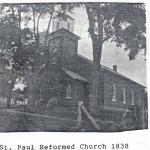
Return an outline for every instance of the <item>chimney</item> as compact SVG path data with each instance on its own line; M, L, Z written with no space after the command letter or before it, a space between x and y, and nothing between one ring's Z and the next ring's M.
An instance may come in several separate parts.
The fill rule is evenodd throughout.
M113 65L113 71L117 72L117 65Z

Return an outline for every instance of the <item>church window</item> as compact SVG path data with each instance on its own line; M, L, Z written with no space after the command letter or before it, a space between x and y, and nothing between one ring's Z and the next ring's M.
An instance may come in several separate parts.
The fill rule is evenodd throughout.
M132 89L131 94L131 105L134 105L134 91Z
M57 21L56 30L59 30L59 22L58 23Z
M124 86L122 89L123 94L123 98L122 103L124 103L125 105L126 101L126 90Z
M66 90L66 97L67 99L71 99L72 97L72 88L71 84L68 84Z
M68 21L67 28L70 32L70 23Z
M56 64L57 62L57 53L58 51L56 47L55 47L52 52L51 61L52 64Z
M53 55L52 62L52 64L56 64L57 63L57 59L56 55Z
M112 101L116 102L116 86L113 82L112 89Z
M2 14L2 6L0 6L0 14Z
M52 89L56 88L56 81L57 80L53 79L49 81L51 82L47 83L50 85L48 85L50 89Z

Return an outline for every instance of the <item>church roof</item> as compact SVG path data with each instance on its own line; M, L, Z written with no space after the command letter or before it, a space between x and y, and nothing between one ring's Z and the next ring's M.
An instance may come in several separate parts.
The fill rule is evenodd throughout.
M106 70L115 74L125 79L130 80L130 81L135 83L145 88L147 88L145 86L137 82L122 74L118 72L117 72L110 68L103 65L101 65L102 69ZM85 57L79 54L78 53L78 57L80 57L80 58L85 60L89 63L93 63L93 61L88 58Z
M77 35L72 32L71 32L64 28L62 28L60 29L55 31L49 34L51 38L55 38L52 36L56 36L61 35L65 36L69 34L69 37L72 37L74 39L80 40L80 36Z
M71 71L65 68L62 68L63 71L73 79L75 80L79 80L80 81L89 83L84 77L77 73Z

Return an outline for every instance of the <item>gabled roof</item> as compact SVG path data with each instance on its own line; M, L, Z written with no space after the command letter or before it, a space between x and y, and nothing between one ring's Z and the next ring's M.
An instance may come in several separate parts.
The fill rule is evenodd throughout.
M60 29L55 31L49 34L51 37L55 35L59 35L57 34L64 35L69 34L70 35L74 38L78 40L80 40L80 37L77 35L71 32L64 28L62 28Z
M62 68L62 69L66 74L72 78L72 79L77 80L84 82L89 83L84 77L77 73L71 71L65 68Z
M102 69L106 70L120 76L121 77L125 79L130 80L130 81L135 83L143 87L144 89L145 87L145 86L129 78L124 75L120 74L122 73L117 72L110 68L103 65L101 65ZM80 58L85 60L89 63L93 63L93 61L88 58L85 57L79 54L78 53L78 57L80 57Z

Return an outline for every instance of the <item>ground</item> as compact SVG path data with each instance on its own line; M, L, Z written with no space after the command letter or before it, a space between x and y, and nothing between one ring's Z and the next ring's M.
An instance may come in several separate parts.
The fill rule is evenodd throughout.
M26 108L22 107L16 108L12 108L8 109L4 107L0 109L0 132L51 132L62 131L60 132L67 131L71 131L69 132L76 131L97 131L88 119L83 115L82 125L80 129L77 129L77 107L73 108L74 107L57 107L59 106L49 109L38 108L30 110L30 111ZM121 126L122 128L122 126L121 122L106 121L98 120L99 119L96 120L100 127L102 132L122 131Z
M41 114L22 112L15 109L1 109L0 112L0 132L14 132L12 131L18 132L22 132L47 131L61 131L65 130L69 127L72 126L73 128L73 124L76 124L76 120L74 120L56 117L45 115L39 115Z

